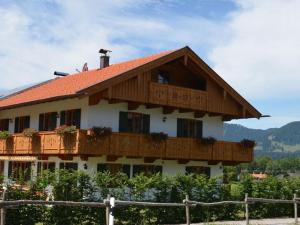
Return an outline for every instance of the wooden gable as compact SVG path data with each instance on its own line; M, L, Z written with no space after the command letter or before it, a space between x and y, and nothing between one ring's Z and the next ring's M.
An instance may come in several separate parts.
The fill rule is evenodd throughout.
M148 107L163 107L165 113L170 113L177 109L183 112L195 112L195 115L203 115L207 113L211 116L223 116L224 121L236 118L258 118L262 115L234 90L220 77L211 69L193 52L189 48L185 48L158 61L148 64L141 68L135 71L131 71L127 74L119 76L117 81L112 79L106 86L93 87L89 93L89 104L92 105L98 104L101 99L105 99L112 103L125 101L129 103L130 109L136 109L140 104L144 104ZM167 78L167 83L159 83L159 76L164 73Z

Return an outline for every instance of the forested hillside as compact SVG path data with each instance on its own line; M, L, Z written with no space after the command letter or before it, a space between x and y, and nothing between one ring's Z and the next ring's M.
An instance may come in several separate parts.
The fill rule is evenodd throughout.
M256 151L256 155L269 155L275 158L288 157L296 156L300 156L300 121L296 121L285 125L279 128L273 128L265 130L259 129L251 129L240 125L234 124L225 124L224 129L224 139L232 141L239 141L245 138L254 140L257 142Z

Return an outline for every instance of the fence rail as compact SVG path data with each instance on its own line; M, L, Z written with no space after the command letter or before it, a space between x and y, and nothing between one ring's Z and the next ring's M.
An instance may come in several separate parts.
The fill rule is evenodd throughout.
M6 193L4 190L2 200L0 200L1 216L0 225L5 225L5 210L11 208L17 207L25 205L45 205L73 207L79 207L86 206L84 207L102 208L106 208L106 225L114 225L114 208L119 207L133 206L152 207L185 207L186 213L186 224L189 225L191 224L191 219L190 208L198 206L205 206L209 207L223 205L245 205L245 225L250 225L249 214L249 204L259 203L272 204L294 204L294 214L295 224L298 224L298 204L300 204L300 197L299 199L295 193L292 200L279 199L275 199L255 198L249 197L246 193L244 201L232 201L210 202L212 203L193 201L189 199L188 194L182 203L167 203L151 202L129 201L125 201L117 200L113 197L108 196L103 202L85 202L63 201L54 201L32 200L23 200L5 201Z

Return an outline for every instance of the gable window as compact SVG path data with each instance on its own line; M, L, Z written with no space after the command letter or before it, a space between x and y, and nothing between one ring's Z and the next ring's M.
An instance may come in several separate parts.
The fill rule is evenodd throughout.
M57 125L57 112L52 112L48 113L43 113L39 115L39 131L51 131L55 129Z
M0 119L0 131L9 131L9 119Z
M158 75L158 83L163 84L169 84L170 78L169 79L169 74L166 72L160 71Z
M140 174L144 174L144 175L148 176L159 173L162 174L162 166L152 165L133 165L133 176L136 176Z
M79 129L81 124L81 109L72 109L74 110L61 111L60 118L60 125L75 126Z
M181 118L177 119L177 137L187 137L196 138L200 138L202 137L202 133L203 125L202 121L195 120L189 119L179 119Z
M125 173L129 178L130 176L130 165L126 164L117 164L108 163L104 164L97 164L97 172L109 172L114 175L120 172Z
M119 131L122 132L138 133L142 133L146 134L150 132L150 115L140 113L130 112L120 112L119 117Z
M15 127L14 132L17 133L21 133L26 129L30 127L30 116L25 116L21 117L16 117L15 120Z
M77 171L78 169L78 163L68 162L61 162L59 168L62 169L68 170L73 171L71 170Z
M187 166L186 169L186 174L191 174L206 175L209 179L210 177L211 170L210 167L196 166Z

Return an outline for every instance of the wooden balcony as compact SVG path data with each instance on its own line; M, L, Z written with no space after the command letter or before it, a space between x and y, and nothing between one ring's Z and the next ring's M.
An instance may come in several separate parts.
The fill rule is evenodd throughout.
M253 157L253 148L244 148L238 143L232 142L218 141L213 145L203 145L198 140L189 138L181 138L171 137L161 143L157 143L152 141L144 135L139 134L119 133L114 133L108 137L95 140L90 137L85 130L78 130L76 134L68 135L63 137L58 135L54 132L40 132L37 137L33 138L24 137L22 134L17 134L5 140L0 139L0 155L14 156L19 155L46 156L99 156L106 155L114 159L121 157L144 158L148 160L163 159L168 159L184 161L197 160L201 160L213 162L220 162L239 163L252 161Z
M206 91L195 90L193 89L169 85L156 83L151 82L150 84L149 103L167 106L175 107L192 109L202 111L207 111L208 107L208 95Z

